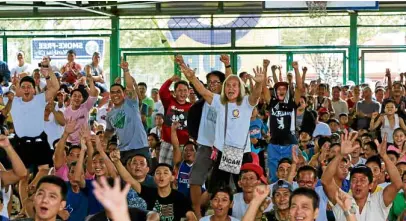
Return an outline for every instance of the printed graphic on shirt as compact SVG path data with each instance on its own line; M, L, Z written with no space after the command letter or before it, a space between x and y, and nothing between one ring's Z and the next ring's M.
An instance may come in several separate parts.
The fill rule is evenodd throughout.
M180 127L177 129L181 130L186 129L187 125L187 121L188 113L183 109L179 109L175 106L170 106L170 107L167 112L165 119L165 125L169 126L170 127L174 121L176 121L180 123Z
M124 110L120 110L115 116L112 120L112 124L115 128L119 128L120 129L124 128L125 123L126 119L125 113Z
M233 119L235 119L239 118L240 113L238 109L235 109L232 111Z
M69 203L67 206L66 204L65 210L69 212L71 215L73 213L74 209Z
M180 172L178 176L178 183L181 184L186 184L188 189L189 187L190 189L189 180L189 173L181 172Z
M173 204L168 204L166 205L160 204L158 200L155 203L153 210L154 211L158 212L160 215L160 221L173 221L174 219L174 217Z
M217 115L217 111L216 113L215 108L211 107L209 107L208 110L206 119L208 120L206 121L210 121L214 123L214 124L216 123Z
M284 125L284 121L282 117L278 118L277 117L278 129L283 130L285 128Z

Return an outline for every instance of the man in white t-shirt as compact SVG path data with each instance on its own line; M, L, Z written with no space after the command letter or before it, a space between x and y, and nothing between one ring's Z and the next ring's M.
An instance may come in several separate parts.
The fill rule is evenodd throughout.
M240 178L238 182L239 187L243 190L241 192L234 194L234 198L232 210L232 216L239 220L243 217L247 210L250 203L254 196L254 192L257 186L263 184L267 184L267 180L264 175L262 167L259 164L259 157L254 153L250 153L253 159L253 163L245 163L241 168ZM273 206L270 204L265 211L266 212L271 210Z
M159 90L157 88L153 88L151 91L151 98L152 98L154 102L154 106L153 111L151 116L153 120L154 119L155 119L156 114L160 113L160 114L164 115L164 108L162 103L159 97ZM152 127L156 126L154 120L152 123Z
M13 77L15 74L19 75L19 74L24 72L28 74L29 75L31 75L31 66L30 64L25 62L25 56L23 52L21 51L17 53L17 60L18 62L16 66L12 68L10 72Z
M9 100L2 112L6 117L10 112L13 120L15 131L15 135L14 139L16 151L27 168L33 166L38 167L37 177L46 175L49 165L52 164L52 152L47 140L47 136L45 132L44 112L47 101L53 100L59 88L59 86L55 74L49 70L45 71L48 88L46 92L36 95L35 94L35 82L33 78L29 76L24 76L19 82L13 81L14 85L16 88L16 95L13 100ZM27 185L26 178L20 182L19 189L21 199L25 199L27 195L26 189Z
M398 192L402 187L402 181L397 169L388 156L386 152L387 147L386 136L383 139L382 144L377 145L379 149L379 153L385 164L391 181L391 184L385 187L383 191L372 193L370 193L373 183L373 174L370 168L364 165L360 165L352 169L350 175L351 188L353 205L350 210L344 211L336 202L336 194L340 191L337 185L335 185L334 176L343 157L353 152L356 147L352 145L357 136L351 137L346 133L343 137L341 143L341 151L329 164L324 172L321 180L325 192L329 200L334 204L333 211L337 221L345 221L347 216L355 215L357 221L368 221L372 220L377 221L384 221L387 219L392 203Z

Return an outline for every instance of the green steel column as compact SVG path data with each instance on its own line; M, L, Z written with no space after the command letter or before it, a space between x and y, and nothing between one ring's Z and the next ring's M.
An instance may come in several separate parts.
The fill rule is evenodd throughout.
M286 55L286 73L294 69L292 67L293 58L293 54L292 52L288 52Z
M7 42L7 37L5 36L3 36L2 43L3 49L2 54L3 52L3 61L7 62L8 58L7 49L8 51Z
M357 13L350 13L350 38L349 59L349 72L348 76L349 80L354 81L357 85L359 82L359 55L357 43L357 17Z
M120 59L120 54L119 49L120 45L119 28L120 30L119 21L119 16L115 16L111 18L111 26L110 47L110 83L114 82L114 81L117 77L121 76L121 71L119 67Z

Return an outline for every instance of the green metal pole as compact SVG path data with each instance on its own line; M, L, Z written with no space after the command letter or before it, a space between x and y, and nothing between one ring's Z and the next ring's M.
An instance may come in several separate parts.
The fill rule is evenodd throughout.
M346 85L347 81L347 54L345 51L343 54L343 85Z
M110 48L110 80L111 84L117 77L121 76L121 71L119 67L120 59L120 54L119 49L120 45L119 28L119 17L115 16L111 18L111 27Z
M354 81L357 85L359 82L359 59L359 55L357 43L357 17L357 13L350 13L350 38L349 59L349 80ZM363 83L364 79L362 79Z
M287 57L286 62L286 73L292 70L293 54L292 52L289 52L285 55L287 56L286 59Z
M2 51L3 55L3 61L7 62L8 60L8 56L7 49L8 51L7 42L7 37L5 36L4 35L2 40L3 48L3 53Z

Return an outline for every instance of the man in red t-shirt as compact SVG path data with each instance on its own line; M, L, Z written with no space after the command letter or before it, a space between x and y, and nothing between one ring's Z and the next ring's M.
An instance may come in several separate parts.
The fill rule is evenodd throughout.
M159 155L159 163L166 163L172 165L173 161L173 154L171 140L171 128L172 122L176 121L180 123L180 126L177 131L177 135L179 139L179 144L184 145L188 141L189 137L187 127L187 118L189 109L191 105L187 100L189 93L189 84L185 81L179 79L179 76L174 75L174 76L167 80L161 87L159 91L159 95L163 104L165 112L165 116L164 123L162 127L162 134L161 138L162 140ZM176 82L174 86L174 96L171 95L169 88L173 82Z

